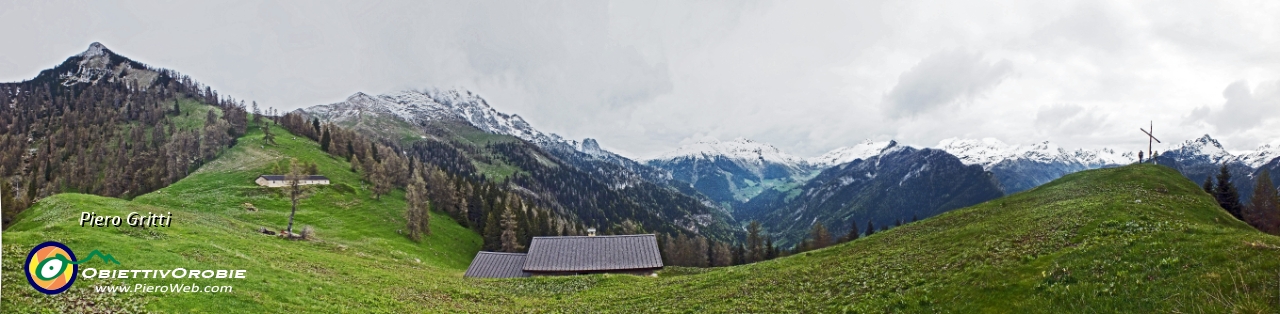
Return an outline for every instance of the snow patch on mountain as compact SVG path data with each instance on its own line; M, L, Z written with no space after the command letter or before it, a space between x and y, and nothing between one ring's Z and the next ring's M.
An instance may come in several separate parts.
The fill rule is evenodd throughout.
M1208 161L1214 164L1220 164L1224 162L1233 161L1237 158L1229 152L1215 139L1214 139L1207 134L1197 139L1188 140L1174 146L1168 152L1176 153L1182 156L1197 156L1208 159Z
M682 146L673 151L664 154L650 160L653 161L667 161L686 158L701 160L711 160L717 158L725 158L741 162L746 162L754 164L771 163L786 165L796 167L807 167L808 163L805 159L785 153L771 145L739 137L731 141L705 140Z
M972 139L951 138L942 140L937 147L959 158L966 165L980 165L989 170L997 164L1007 160L1023 160L1049 164L1079 164L1089 168L1096 168L1111 165L1118 165L1131 163L1137 160L1131 153L1118 153L1114 150L1108 148L1096 149L1080 149L1069 151L1053 143L1048 141L1027 145L1011 145L994 138Z
M1265 144L1252 151L1241 152L1236 159L1250 167L1256 169L1261 167L1273 160L1280 157L1280 145Z
M542 132L534 128L519 115L502 113L491 107L485 99L474 93L462 90L416 90L396 92L375 96L359 92L348 97L346 101L329 105L314 106L303 110L309 113L325 117L333 121L357 118L365 112L389 114L413 124L419 124L429 121L463 121L489 133L513 136L537 144L561 143L578 148L585 147L576 141L567 140L556 134ZM595 155L601 154L598 144L591 144Z
M820 156L814 157L807 160L809 164L818 167L825 168L851 162L858 159L866 159L870 157L878 155L886 148L890 146L891 141L876 142L871 140L867 140L855 146L837 148Z
M106 54L106 47L98 42L94 42L90 44L89 48L85 51L77 55L78 57L85 58L89 58L97 56L101 56Z

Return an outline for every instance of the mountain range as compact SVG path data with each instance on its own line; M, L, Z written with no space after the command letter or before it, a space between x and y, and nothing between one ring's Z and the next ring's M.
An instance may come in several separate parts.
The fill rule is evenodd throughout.
M531 144L556 161L588 174L591 178L615 189L647 184L694 199L719 213L701 218L733 226L757 219L783 244L797 243L812 224L822 223L835 232L845 232L854 221L870 221L880 226L916 218L923 218L1005 195L1021 192L1077 171L1120 166L1137 162L1136 153L1109 148L1069 150L1047 141L1027 145L1007 144L997 139L945 139L932 148L918 148L892 141L865 141L808 159L790 154L772 145L744 138L722 141L710 139L693 142L648 160L635 160L601 148L595 139L572 140L538 130L518 115L501 113L476 93L459 90L400 91L376 96L358 93L339 103L298 109L307 116L389 138L411 141L434 137L429 130L443 122L462 124L490 134L510 136ZM1160 155L1157 162L1177 169L1199 183L1225 161L1236 176L1233 180L1247 201L1253 177L1263 168L1276 168L1279 149L1268 146L1237 156L1230 153L1208 135L1185 142Z

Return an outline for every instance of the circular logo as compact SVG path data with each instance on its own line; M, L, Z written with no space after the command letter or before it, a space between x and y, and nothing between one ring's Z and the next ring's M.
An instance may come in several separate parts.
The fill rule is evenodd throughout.
M71 262L77 261L74 253L66 246L59 242L49 241L35 246L28 255L24 268L27 279L30 285L40 292L51 295L63 292L69 288L75 280L78 272L78 265Z

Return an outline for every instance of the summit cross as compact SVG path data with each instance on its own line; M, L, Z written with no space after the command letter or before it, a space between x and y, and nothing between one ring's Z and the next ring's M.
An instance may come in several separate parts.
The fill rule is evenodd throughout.
M1153 126L1153 122L1148 122L1150 123L1149 128L1152 131L1148 131L1147 129L1140 128L1140 130L1148 136L1149 140L1148 156L1153 163L1155 157L1152 153L1152 141L1158 143L1162 143L1157 139L1153 135L1154 130Z

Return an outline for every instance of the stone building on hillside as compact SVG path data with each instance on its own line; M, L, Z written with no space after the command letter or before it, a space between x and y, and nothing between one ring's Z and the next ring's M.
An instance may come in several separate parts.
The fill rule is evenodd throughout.
M286 175L261 175L254 181L259 185L269 187L284 187L289 185ZM301 185L329 185L330 181L327 177L320 175L309 175L302 178L299 183Z

